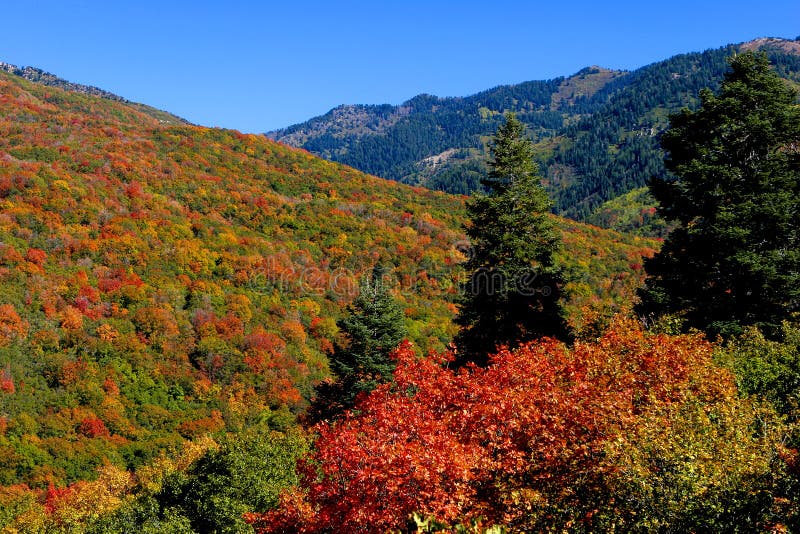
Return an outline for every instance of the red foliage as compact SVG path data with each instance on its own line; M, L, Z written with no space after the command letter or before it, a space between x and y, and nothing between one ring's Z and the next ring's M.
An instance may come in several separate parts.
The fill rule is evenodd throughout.
M13 187L13 182L11 178L12 177L4 176L0 178L0 198L4 198L8 196L10 192Z
M0 375L0 391L9 394L13 394L15 391L15 387L12 375L11 374L10 369L6 368Z
M93 304L100 302L100 298L98 290L90 286L82 286L79 291L79 296L85 298L89 302Z
M409 343L402 344L393 355L398 362L394 385L386 384L360 400L356 415L348 414L338 422L318 425L315 449L298 467L305 490L284 496L280 510L250 517L260 532L384 532L402 528L413 511L445 522L483 519L525 529L525 517L544 502L558 507L576 505L566 490L579 483L591 493L600 488L603 467L600 463L605 439L636 424L637 415L649 406L681 400L688 391L702 387L711 398L731 378L716 372L710 362L711 345L695 337L649 336L630 324L618 325L595 343L577 343L572 350L550 339L528 344L515 351L503 350L493 357L491 366L454 372L442 365L448 356L416 357Z
M44 506L45 510L48 514L52 514L58 509L61 502L71 496L73 492L72 488L68 487L56 487L51 482L45 494Z
M47 254L43 250L35 248L29 248L26 253L25 259L29 262L41 267L43 266L47 258Z
M144 283L136 273L131 272L129 273L122 269L113 269L115 270L110 270L98 280L98 289L105 293L111 293L119 289L123 286L141 287Z
M86 417L81 422L79 428L79 432L85 436L90 438L101 437L106 437L111 434L104 423L101 419L94 417Z
M137 181L132 181L124 186L124 191L127 197L132 199L142 197L143 193L143 188L141 184Z
M262 352L274 355L283 353L286 347L285 342L277 335L266 331L261 328L256 328L253 332L244 338L244 347L246 351L251 351Z

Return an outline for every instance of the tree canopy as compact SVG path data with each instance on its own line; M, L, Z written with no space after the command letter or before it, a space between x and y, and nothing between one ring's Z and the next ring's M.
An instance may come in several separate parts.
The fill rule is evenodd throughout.
M641 293L640 314L656 316L675 313L685 320L685 326L698 328L713 336L738 334L744 325L757 325L769 333L778 332L781 321L794 315L800 298L800 110L796 103L796 93L772 70L765 54L748 52L731 58L730 69L717 95L707 89L700 92L702 107L694 112L686 109L671 117L671 125L661 141L668 154L666 165L677 179L652 181L651 190L661 206L661 214L680 225L668 236L661 252L644 264L650 277Z
M307 417L312 421L334 418L352 406L359 393L371 391L380 384L390 380L396 364L389 355L408 335L403 310L392 296L386 281L386 268L380 264L375 266L371 275L363 279L359 286L359 294L347 308L347 314L337 322L345 341L337 344L330 358L330 365L335 380L322 382L317 389L317 396Z
M457 321L462 329L455 342L461 352L460 359L485 363L486 355L502 345L515 346L522 342L544 336L566 339L567 330L559 300L563 279L559 267L554 264L553 255L561 243L549 212L551 203L541 184L531 142L524 134L524 125L512 114L508 114L505 123L498 128L491 149L490 171L482 181L490 193L475 195L467 205L470 222L466 229L471 246L466 267L470 275L465 285L465 295Z

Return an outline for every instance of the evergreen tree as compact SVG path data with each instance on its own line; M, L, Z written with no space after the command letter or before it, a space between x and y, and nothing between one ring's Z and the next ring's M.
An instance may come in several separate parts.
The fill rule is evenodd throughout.
M540 182L537 166L533 159L533 144L524 135L524 125L509 113L504 124L499 127L493 141L488 175L481 181L490 193L475 195L467 205L470 222L466 230L472 246L466 268L471 274L465 286L464 300L457 321L462 328L456 339L460 364L470 360L483 365L488 355L501 345L515 346L525 341L544 336L567 339L568 333L560 302L563 280L561 271L554 263L553 254L561 244L549 212L551 203Z
M661 214L680 225L668 236L660 253L644 264L650 277L640 295L642 300L637 310L645 316L680 315L686 327L700 328L712 336L737 334L743 325L756 325L775 335L782 320L790 318L800 302L800 110L796 103L796 92L774 73L765 54L748 52L730 59L730 69L717 95L706 89L700 92L702 107L695 112L685 110L671 117L671 125L661 141L667 153L666 166L678 179L652 181L650 190L661 205Z
M385 281L386 270L378 264L373 270L372 275L361 282L358 295L348 307L346 315L337 323L346 341L344 344L337 344L330 360L330 366L337 380L331 383L323 383L318 389L318 394L309 412L310 421L328 419L353 406L356 397L359 393L371 391L381 383L391 380L396 364L390 357L391 352L407 337L404 321L405 317L402 309L392 296Z

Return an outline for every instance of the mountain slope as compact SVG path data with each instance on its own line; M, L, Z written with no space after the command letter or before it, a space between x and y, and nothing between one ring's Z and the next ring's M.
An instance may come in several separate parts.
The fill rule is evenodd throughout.
M40 487L91 478L105 461L130 470L145 464L184 441L215 432L236 432L260 421L282 429L305 405L316 382L327 375L327 355L338 335L336 323L362 275L380 260L392 268L394 293L405 310L409 336L421 350L444 347L451 337L463 252L464 198L382 180L251 134L192 126L172 126L130 104L43 85L0 71L0 485L25 483ZM579 327L582 308L608 309L623 305L642 278L642 257L652 254L658 243L561 220L566 246L561 256L571 276L569 306Z
M8 63L0 62L0 69L9 73L39 84L63 89L67 91L85 94L125 103L140 110L144 113L158 119L165 124L190 124L186 120L161 110L142 104L131 102L120 96L97 87L80 84L68 81L48 72L30 66L20 67Z
M766 38L739 45L732 45L699 53L682 54L630 72L614 72L591 66L570 77L499 87L465 98L439 98L423 94L399 106L344 106L311 121L267 134L270 138L307 149L315 154L387 178L462 194L479 187L480 162L485 158L485 144L506 111L515 111L539 146L543 170L558 213L584 221L606 201L643 185L653 176L664 175L663 156L656 139L666 125L668 115L683 106L695 106L699 89L717 86L727 67L726 58L740 49L765 49L782 77L800 81L800 42Z

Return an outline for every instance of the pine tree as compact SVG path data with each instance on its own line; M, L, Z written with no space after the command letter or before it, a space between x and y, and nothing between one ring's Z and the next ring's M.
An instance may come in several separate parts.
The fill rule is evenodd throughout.
M680 224L667 238L660 253L644 264L649 276L636 311L646 316L678 315L687 327L699 328L711 336L737 334L744 325L757 325L768 333L777 334L781 320L790 319L800 302L800 113L794 92L773 71L765 54L748 52L731 58L729 70L717 95L707 89L700 92L701 108L693 112L686 109L670 118L670 127L661 142L668 155L665 165L678 179L652 181L651 189L665 217Z
M484 364L488 355L501 345L513 346L543 336L567 339L568 333L560 301L563 278L560 270L554 263L553 254L561 244L549 212L551 203L541 184L531 142L524 135L524 125L509 113L504 124L498 128L491 149L490 171L482 181L489 193L475 195L467 205L470 222L466 230L471 242L470 256L465 267L470 275L465 287L464 298L457 321L462 328L456 339L460 364L469 361Z
M337 322L346 342L336 346L330 360L330 367L335 377L335 382L322 384L309 414L311 420L329 419L352 407L358 394L371 391L380 384L391 380L396 364L389 356L407 336L404 312L389 291L386 281L386 269L378 264L373 270L372 274L361 282L358 295L348 307L346 315Z

